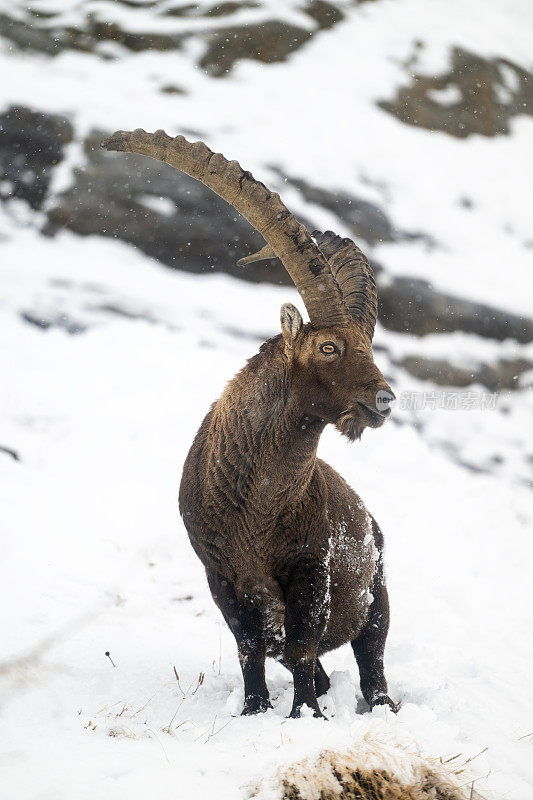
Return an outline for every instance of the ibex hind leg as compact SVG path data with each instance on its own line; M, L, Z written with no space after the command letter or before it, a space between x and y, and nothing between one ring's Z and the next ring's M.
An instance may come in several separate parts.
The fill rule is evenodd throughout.
M260 610L251 600L238 598L231 584L215 572L207 571L208 582L213 598L221 611L236 640L243 677L245 698L242 715L259 713L272 707L270 701L265 679L265 668L266 646L264 635L262 614Z
M389 627L389 608L388 593L384 581L382 559L383 538L380 530L376 522L372 519L375 542L380 554L372 589L373 599L365 625L357 637L351 643L359 669L361 690L364 698L371 708L377 705L387 705L396 714L401 705L392 701L388 694L387 682L384 673L384 650Z

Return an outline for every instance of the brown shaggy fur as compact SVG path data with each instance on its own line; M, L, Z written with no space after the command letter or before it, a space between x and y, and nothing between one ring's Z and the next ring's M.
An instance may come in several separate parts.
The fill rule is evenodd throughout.
M296 689L292 714L298 715L304 702L321 716L315 696L328 689L329 682L316 656L351 641L360 667L362 691L369 704L389 702L383 670L383 652L388 625L388 603L383 578L381 532L358 496L331 467L316 457L318 442L325 425L332 422L351 440L359 438L365 427L379 427L386 417L374 405L377 390L391 390L375 365L369 345L355 326L321 329L304 326L294 306L282 307L282 335L266 342L229 385L204 419L185 463L180 493L180 509L193 546L206 569L211 591L237 641L245 684L245 714L269 707L264 675L265 654L281 659L293 672Z

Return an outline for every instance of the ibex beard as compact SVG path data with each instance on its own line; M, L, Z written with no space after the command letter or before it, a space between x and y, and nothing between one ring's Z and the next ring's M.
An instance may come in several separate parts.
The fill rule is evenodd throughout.
M398 709L389 697L382 663L390 616L383 567L383 536L375 520L343 478L317 456L318 441L327 423L334 425L351 441L359 438L366 427L380 427L391 412L378 398L395 398L373 359L371 345L377 314L377 296L373 273L367 259L355 244L330 232L309 234L276 195L240 167L200 142L191 144L181 136L172 139L162 131L151 134L138 130L115 133L102 144L108 149L138 153L164 161L204 183L236 208L266 238L266 247L243 262L279 257L291 276L309 313L310 323L304 325L299 311L289 303L281 307L281 334L267 341L230 383L204 419L185 461L179 495L180 511L193 548L204 565L211 593L236 641L244 682L244 715L271 708L265 677L265 658L272 655L293 673L294 699L290 716L299 716L305 703L317 717L323 716L316 699L329 689L329 680L318 656L350 641L359 667L361 690L370 707L383 703Z

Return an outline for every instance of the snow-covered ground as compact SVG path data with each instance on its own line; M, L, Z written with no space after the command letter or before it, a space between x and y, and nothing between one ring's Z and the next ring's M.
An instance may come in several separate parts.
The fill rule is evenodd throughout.
M269 661L266 675L275 708L257 717L240 718L243 691L234 642L209 594L202 567L191 549L176 506L181 466L200 421L227 381L267 336L277 333L280 303L290 300L303 309L295 290L243 283L220 275L198 277L172 272L121 243L63 233L52 239L42 237L21 203L0 211L1 292L0 299L0 502L1 514L0 797L10 800L97 800L105 798L246 798L281 765L373 734L435 756L468 758L482 794L521 800L533 798L533 659L531 586L533 499L530 485L532 393L525 388L498 397L495 410L437 409L430 395L441 388L410 378L391 358L410 353L459 358L532 357L531 346L494 342L459 333L416 339L377 328L377 360L399 396L428 391L425 409L396 406L393 420L352 446L332 430L324 434L319 450L359 492L385 532L392 617L386 665L391 697L403 703L397 717L380 708L368 713L361 698L353 655L347 647L325 657L333 688L321 702L330 721L286 719L293 693L289 673ZM359 6L343 3L345 21L320 34L280 65L241 62L227 79L211 80L193 66L200 44L193 39L181 52L125 53L113 61L68 51L54 58L0 51L0 101L71 115L79 137L92 128L198 129L209 143L282 191L288 206L344 233L330 213L308 206L294 188L280 186L273 165L330 189L345 189L384 207L398 229L421 230L439 244L432 250L419 241L378 245L373 253L391 274L421 275L439 288L514 311L531 313L530 187L533 120L515 117L510 137L458 139L403 125L375 105L402 84L414 40L427 42L416 70L445 69L451 45L469 47L481 55L509 57L529 68L531 9L526 1L384 0ZM71 167L82 160L78 138L54 176L54 192L69 184ZM187 85L189 94L168 96L155 89L171 79ZM279 2L277 15L304 24L292 4ZM323 109L345 109L332 123ZM459 205L460 197L471 198L470 211ZM486 389L471 386L475 399ZM75 16L75 4L61 3Z
M530 585L532 504L529 487L465 470L426 442L412 426L388 424L351 447L333 431L325 433L319 450L358 490L385 530L392 619L386 663L391 695L404 703L396 718L382 709L365 712L349 647L325 657L334 686L322 703L331 721L285 719L291 703L291 680L283 667L270 662L266 671L275 709L259 717L239 718L243 692L234 643L209 595L203 571L191 549L176 509L180 468L196 428L213 398L259 343L236 332L273 334L281 301L297 298L292 290L250 286L221 275L199 279L166 270L118 243L62 235L58 241L46 241L30 230L19 230L3 246L3 297L1 309L2 444L18 451L20 462L0 451L2 497L2 567L1 780L7 798L78 798L141 797L152 791L163 797L246 797L247 787L283 764L327 747L351 743L370 730L418 745L425 752L446 756L486 752L473 762L481 789L500 790L513 800L528 800L533 790L530 665L532 660ZM71 321L88 326L75 336L58 327L42 330L19 316L43 302L62 309L68 297ZM502 415L495 411L449 411L450 423L468 430L469 418L476 417L486 437L496 436Z

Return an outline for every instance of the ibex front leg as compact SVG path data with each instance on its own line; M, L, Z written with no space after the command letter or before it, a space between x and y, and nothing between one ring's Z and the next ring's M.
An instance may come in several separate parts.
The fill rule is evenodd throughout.
M294 683L294 699L290 717L299 717L304 704L313 710L315 717L324 717L318 706L314 679L319 643L325 628L329 612L328 571L323 562L306 560L294 564L286 573L282 583L285 599L285 644L284 661L292 672Z
M208 571L207 576L212 595L222 613L236 640L243 677L245 698L242 715L254 714L272 707L269 699L269 695L265 680L265 660L266 652L261 611L253 602L251 598L246 597L238 598L231 584L216 573Z

